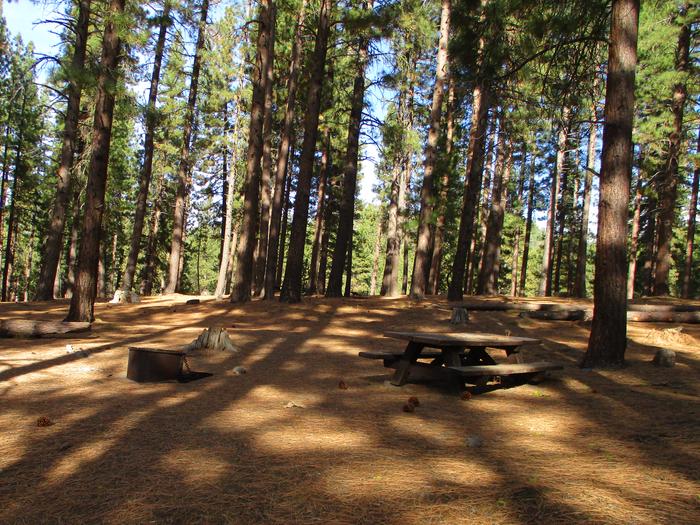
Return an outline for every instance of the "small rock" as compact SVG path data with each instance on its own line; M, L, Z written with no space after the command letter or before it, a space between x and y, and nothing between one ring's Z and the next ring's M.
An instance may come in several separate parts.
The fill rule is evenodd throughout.
M247 369L245 367L241 366L237 366L233 368L233 373L236 375L243 375L247 373Z
M464 400L469 400L473 397L472 396L471 392L468 391L464 391L461 395L461 399Z
M185 304L188 305L193 305L200 304L200 300L198 299L188 299Z
M409 396L407 403L414 406L415 407L419 407L420 405L419 399L417 397L413 396L411 396L410 398Z
M287 408L305 408L305 405L291 401L284 406Z
M66 351L67 353L71 353L75 350L73 350L73 346L71 344L67 344L66 347Z
M404 403L402 410L407 413L411 413L415 411L415 407L413 404L407 403L405 405Z
M348 388L347 384L342 380L338 382L338 388L342 390L347 390Z
M672 367L675 365L676 355L674 351L667 349L659 349L656 353L652 361L654 365L661 367Z
M483 446L483 439L476 435L471 435L466 438L466 442L469 447L472 448L477 448Z
M77 354L78 355L81 357L85 358L89 357L90 354L85 350L82 350L82 349L78 351Z
M46 416L42 416L38 418L37 422L37 426L40 427L46 427L54 425L55 423L47 417Z

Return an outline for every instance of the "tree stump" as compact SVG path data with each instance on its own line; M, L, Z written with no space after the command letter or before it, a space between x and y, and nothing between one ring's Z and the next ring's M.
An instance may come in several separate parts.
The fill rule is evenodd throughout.
M469 317L468 312L465 308L461 307L453 307L452 311L452 315L449 323L457 325L465 324L469 321Z
M185 347L184 351L189 352L201 349L226 350L227 351L238 352L238 350L233 344L225 328L215 327L211 327L202 331L202 333L191 343Z
M132 291L117 290L114 295L113 299L109 301L112 304L124 304L122 303L131 304L135 304L140 303L140 296Z

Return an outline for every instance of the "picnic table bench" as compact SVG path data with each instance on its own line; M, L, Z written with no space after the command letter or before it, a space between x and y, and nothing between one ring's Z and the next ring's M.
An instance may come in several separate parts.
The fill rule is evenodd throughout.
M359 352L359 356L370 359L382 359L385 367L395 369L391 383L397 386L403 385L409 380L441 380L462 386L466 382L474 384L484 384L492 377L515 376L522 378L552 370L562 369L561 365L544 361L525 363L519 348L530 344L539 344L540 340L536 339L485 333L444 333L388 331L383 336L408 341L404 352ZM510 363L505 364L497 363L486 349L504 350Z

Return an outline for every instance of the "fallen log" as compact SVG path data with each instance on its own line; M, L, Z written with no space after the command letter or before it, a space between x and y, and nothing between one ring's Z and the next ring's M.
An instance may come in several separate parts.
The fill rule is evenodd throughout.
M647 311L627 311L627 322L670 323L700 323L700 312ZM529 318L541 320L591 321L593 317L593 311L589 309L573 309L564 311L542 311L522 312L518 315L523 318Z
M15 319L0 320L0 337L46 337L57 336L68 333L76 333L89 331L91 327L91 323L87 322L65 322L41 320Z
M592 310L576 309L578 310L567 310L520 312L519 316L523 318L529 318L541 320L555 320L578 321L584 321L592 319Z
M700 312L700 306L690 305L674 305L652 304L628 304L628 311L643 312Z
M454 309L461 308L470 311L566 311L577 307L571 304L551 303L541 303L527 302L511 303L482 301L484 302L458 303L449 305Z
M700 323L700 311L627 311L627 320L634 322L651 322L674 323Z

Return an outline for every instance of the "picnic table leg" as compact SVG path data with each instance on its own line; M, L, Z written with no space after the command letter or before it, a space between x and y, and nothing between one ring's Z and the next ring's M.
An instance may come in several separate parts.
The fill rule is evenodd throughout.
M416 362L424 345L419 343L409 342L403 354L400 359L398 366L391 380L391 383L396 386L401 386L405 384L409 378L411 366Z
M455 366L457 367L462 366L462 355L464 351L464 347L442 347L442 357L446 367ZM464 380L458 374L452 374L449 378L449 383L450 389L457 393L459 393L464 388L465 384Z

